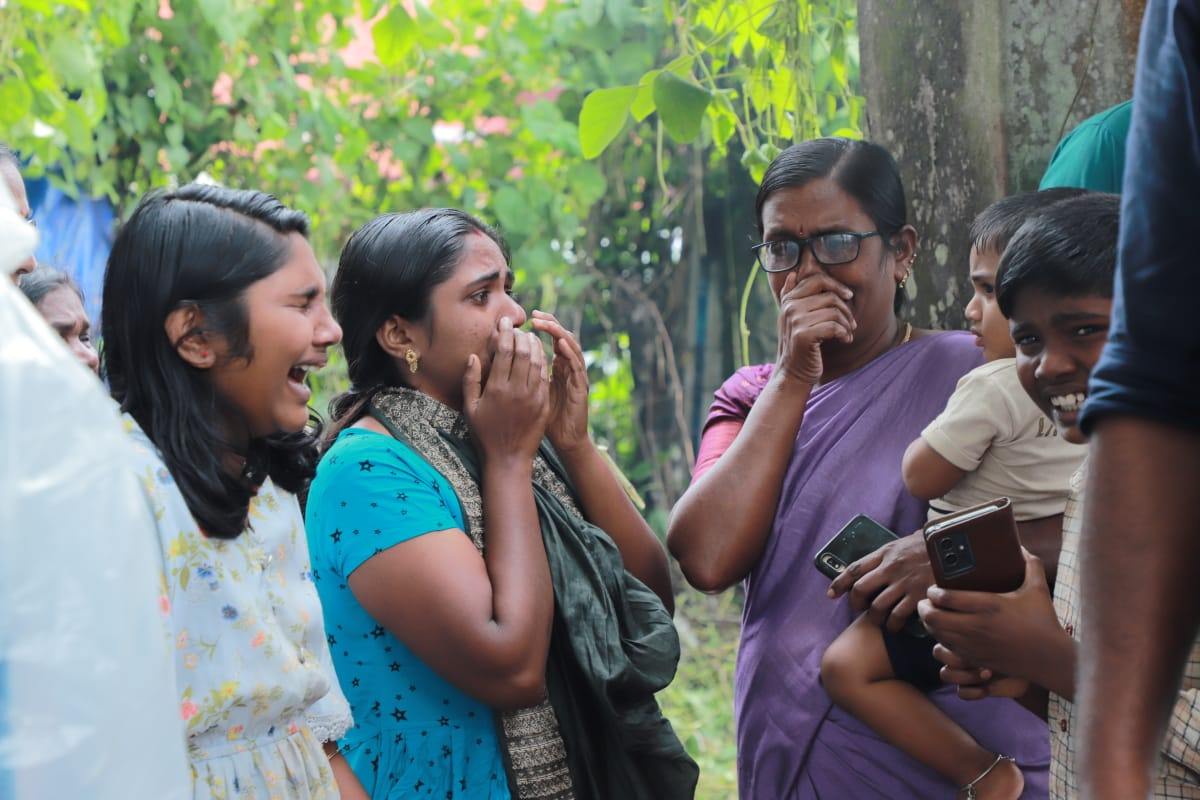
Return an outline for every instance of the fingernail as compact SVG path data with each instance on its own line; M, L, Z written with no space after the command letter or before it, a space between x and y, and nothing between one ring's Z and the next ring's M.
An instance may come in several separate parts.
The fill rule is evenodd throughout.
M502 329L512 329L513 325L511 318L505 316L501 318L501 325Z

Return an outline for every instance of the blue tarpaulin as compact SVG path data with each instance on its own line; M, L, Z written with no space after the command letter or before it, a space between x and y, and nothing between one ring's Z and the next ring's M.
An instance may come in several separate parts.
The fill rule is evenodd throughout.
M25 180L30 205L39 228L40 242L36 252L38 264L53 267L67 273L77 282L84 294L84 306L95 332L98 327L104 269L114 235L115 211L107 199L72 198L43 178Z

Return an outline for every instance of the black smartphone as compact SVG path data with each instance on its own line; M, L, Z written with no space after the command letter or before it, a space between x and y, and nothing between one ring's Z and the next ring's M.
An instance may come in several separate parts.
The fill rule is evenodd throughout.
M819 550L814 559L814 563L818 570L832 579L838 577L852 563L898 538L896 534L867 515L859 514L854 517L840 529L829 542Z

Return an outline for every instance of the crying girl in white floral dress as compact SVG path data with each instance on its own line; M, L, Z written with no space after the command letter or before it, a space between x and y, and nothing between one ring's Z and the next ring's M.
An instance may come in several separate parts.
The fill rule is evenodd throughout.
M307 219L264 193L192 185L146 199L118 234L106 271L102 314L104 375L124 413L140 474L157 521L164 566L162 605L176 661L179 713L186 731L195 798L251 800L365 800L366 795L337 749L337 741L352 723L331 663L296 494L307 486L316 465L316 433L309 419L306 373L325 364L327 350L342 334L324 305L324 278L306 238Z

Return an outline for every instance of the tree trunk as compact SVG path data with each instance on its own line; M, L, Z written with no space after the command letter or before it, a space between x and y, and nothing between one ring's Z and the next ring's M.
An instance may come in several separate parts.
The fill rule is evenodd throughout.
M916 324L953 329L963 327L962 307L969 298L967 232L973 217L991 202L1010 194L1035 189L1058 139L1085 118L1130 97L1143 0L858 0L862 88L866 99L865 135L889 148L898 161L908 195L910 220L921 239L914 277L910 282L908 315Z

